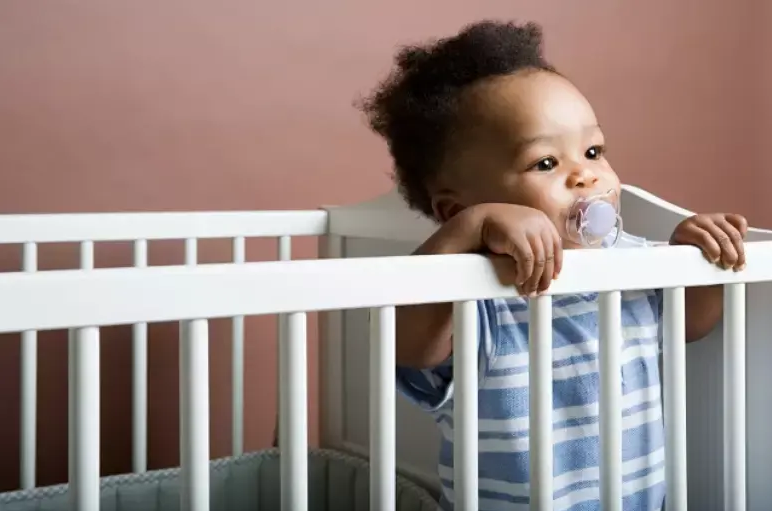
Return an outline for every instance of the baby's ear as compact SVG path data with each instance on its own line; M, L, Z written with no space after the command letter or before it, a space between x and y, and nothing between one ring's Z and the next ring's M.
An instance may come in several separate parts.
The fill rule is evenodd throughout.
M460 203L456 199L450 192L442 192L435 195L432 199L432 208L435 220L443 224L467 208Z

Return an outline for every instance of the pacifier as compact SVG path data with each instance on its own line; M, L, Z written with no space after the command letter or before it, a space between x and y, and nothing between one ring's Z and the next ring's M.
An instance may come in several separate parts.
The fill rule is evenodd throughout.
M568 210L566 217L566 232L570 241L574 242L586 247L597 247L603 244L612 248L617 242L622 231L622 221L619 211L619 201L615 190L612 189L605 193L577 199ZM606 239L613 234L613 239Z

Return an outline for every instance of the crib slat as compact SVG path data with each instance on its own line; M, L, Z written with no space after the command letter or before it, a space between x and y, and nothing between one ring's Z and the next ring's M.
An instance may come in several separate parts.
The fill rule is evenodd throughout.
M180 424L182 487L181 495L181 509L193 511L209 511L209 404L208 323L204 318L182 322L181 327L183 337L180 347L180 403L181 407Z
M282 261L290 261L292 256L291 251L291 236L283 236L278 238L277 253L277 260ZM286 341L286 325L287 317L283 314L277 314L277 343L281 344ZM281 429L279 423L279 419L277 416L276 420L275 431L275 444L278 445ZM280 401L279 390L277 387L277 401ZM281 367L277 369L280 371Z
M197 265L197 238L189 238L185 240L184 248L185 246L184 265Z
M244 378L244 316L234 316L232 320L232 456L237 456L243 453L243 428ZM246 260L246 246L244 237L237 237L233 239L233 263L242 265Z
M132 324L132 358L133 362L132 373L132 464L134 473L144 473L147 469L147 377L148 365L147 356L147 323ZM147 240L134 240L134 266L138 268L147 267L147 257L148 247Z
M621 376L621 295L619 291L600 293L599 304L599 321L600 325L599 348L600 382L601 387L600 400L600 435L601 455L600 470L601 504L604 511L622 511L622 435L621 412L622 407Z
M94 241L82 241L80 247L80 268L86 270L90 269L94 269Z
M72 508L81 511L98 511L100 503L100 426L99 422L100 412L100 353L99 330L96 326L75 329L73 336L73 387L75 399L73 409L74 437L73 447L73 470L70 476L70 491Z
M281 453L280 461L281 467L281 511L307 511L308 507L307 424L307 360L306 345L307 333L306 312L295 312L287 315L286 339L279 345L280 375L280 429L281 433L279 437Z
M529 326L529 426L530 498L530 509L536 511L550 511L553 506L553 452L552 429L553 422L552 369L552 296L540 296L529 300L530 317Z
M75 358L76 354L75 349L75 329L69 329L68 332L68 473L71 481L75 471L75 453L74 449L75 441L75 402L76 398L75 387ZM81 241L79 249L80 269L85 270L90 270L94 268L94 241Z
M396 507L396 484L395 480L396 462L395 455L396 443L395 420L395 381L394 377L395 357L395 307L389 306L371 310L370 319L370 427L369 431L371 468L370 473L370 511L394 511Z
M685 320L685 291L683 287L664 289L663 354L665 423L666 429L666 480L667 508L672 511L687 511L687 446L686 423L686 355Z
M32 330L22 332L21 337L21 409L20 474L21 485L22 489L29 489L35 487L36 467L36 417L37 395L37 331ZM37 272L37 245L33 243L25 243L23 250L23 272Z
M455 389L453 419L454 424L453 455L455 508L467 511L477 511L479 507L478 458L478 376L477 351L478 325L477 306L475 301L454 302L453 367Z
M292 246L291 247L292 240L291 236L282 236L278 238L278 260L291 260Z
M724 420L724 509L735 511L745 511L747 504L746 473L746 340L746 284L726 284L724 288L723 364L724 400L723 412Z
M179 323L180 430L180 455L182 482L181 497L181 508L193 511L204 511L204 501L208 509L209 497L208 458L209 453L208 412L208 324L203 320L186 320ZM194 267L197 263L197 239L189 238L184 240L184 265ZM203 470L201 466L201 459L205 459ZM201 413L206 417L202 422ZM204 325L202 338L202 321ZM207 403L204 407L202 400Z

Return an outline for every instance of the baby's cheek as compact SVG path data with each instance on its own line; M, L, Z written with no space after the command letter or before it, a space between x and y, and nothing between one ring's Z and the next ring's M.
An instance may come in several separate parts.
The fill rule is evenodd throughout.
M621 193L621 182L618 176L614 171L608 164L609 163L604 163L600 168L600 177L604 183L604 188L610 189L614 189L617 193L617 194Z
M557 224L559 223L560 219L565 217L565 212L570 207L574 200L574 196L563 187L557 186L546 186L532 192L532 203L531 207L541 210Z

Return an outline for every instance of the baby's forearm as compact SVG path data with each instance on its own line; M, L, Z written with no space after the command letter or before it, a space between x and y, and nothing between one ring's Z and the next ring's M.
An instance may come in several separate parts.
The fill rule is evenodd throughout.
M422 369L435 367L444 361L452 354L452 303L437 303L396 307L396 363L401 366Z
M452 342L453 314L452 303L436 303L396 307L396 363L401 366L421 369L435 367L447 359L452 354ZM475 208L469 208L448 221L418 248L413 255L435 255L471 252L480 248L480 230L483 216L477 212Z
M698 341L707 336L720 320L723 313L723 286L718 285L716 286L707 286L688 288L685 291L685 312L686 342Z

